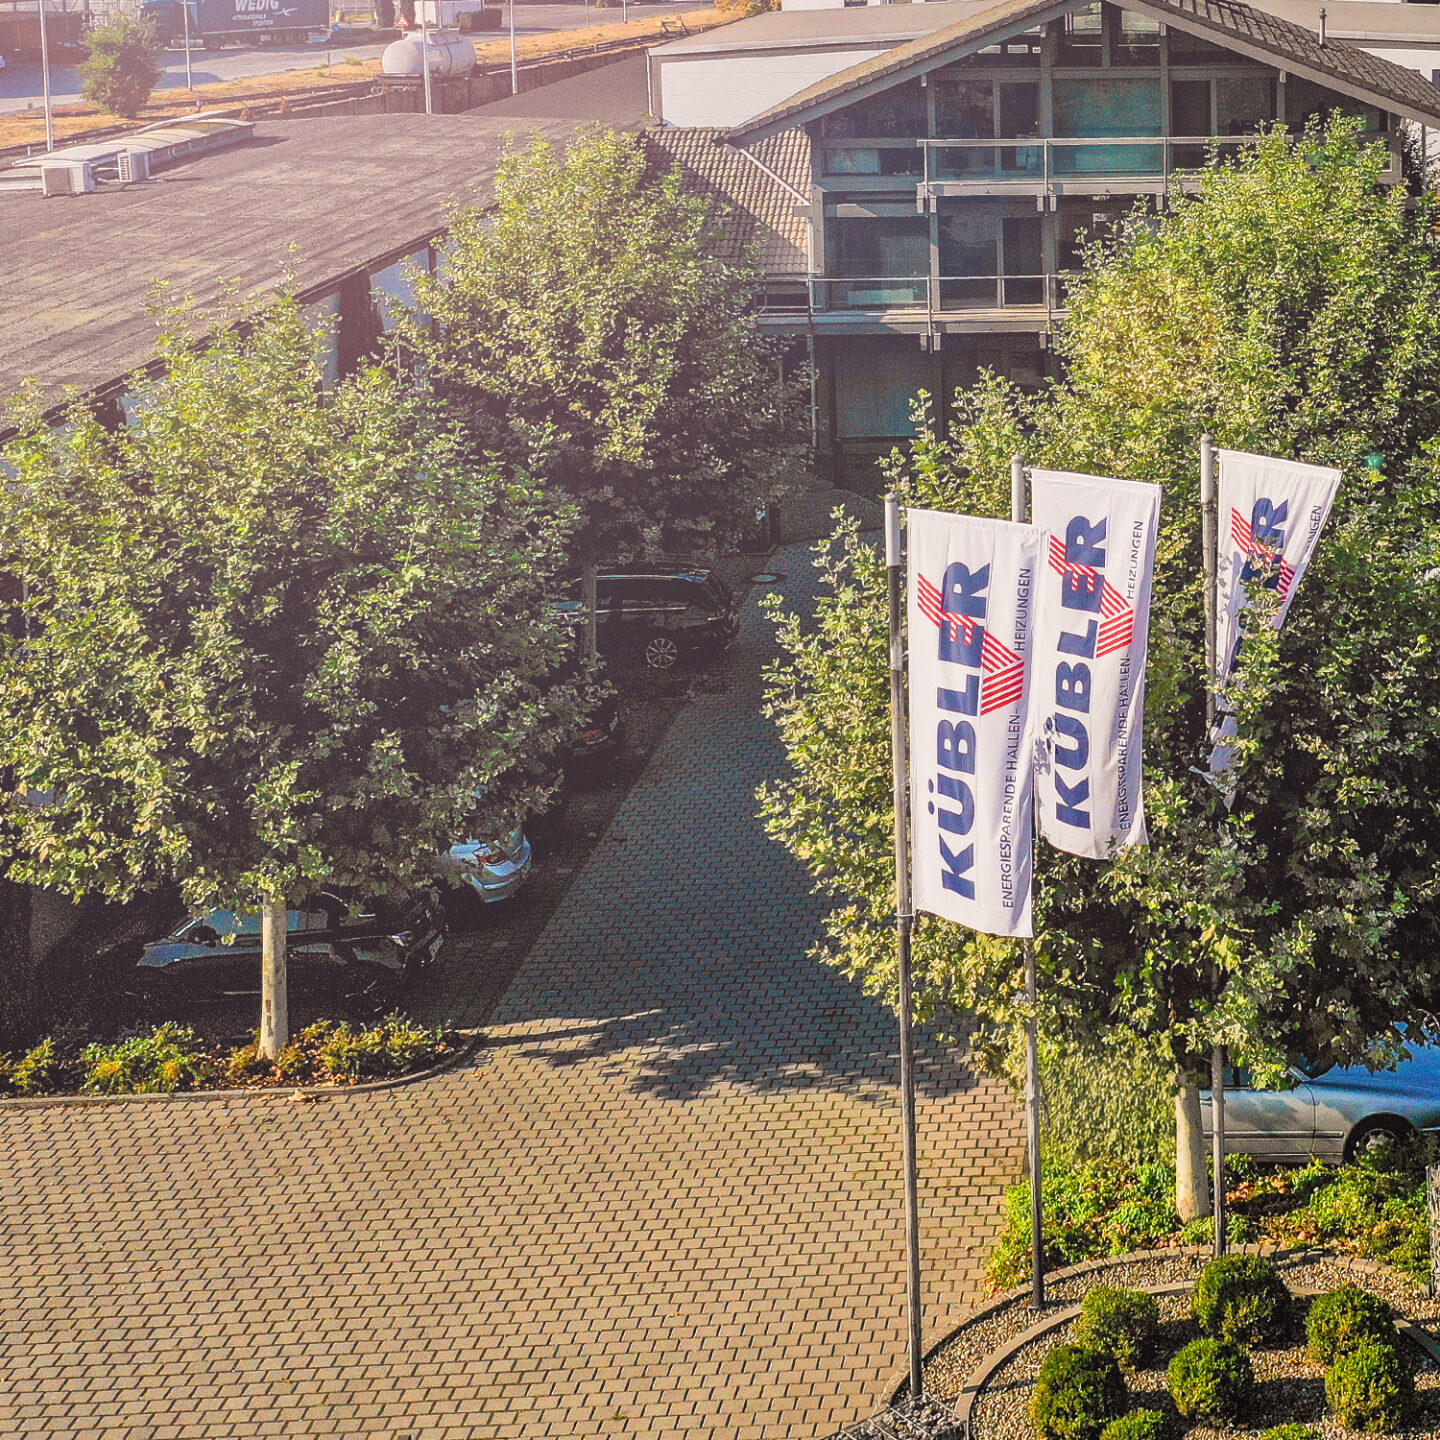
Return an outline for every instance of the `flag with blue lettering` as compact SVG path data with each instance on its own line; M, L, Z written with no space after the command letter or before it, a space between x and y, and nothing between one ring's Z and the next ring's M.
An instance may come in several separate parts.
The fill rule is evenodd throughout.
M1315 550L1336 495L1341 476L1340 470L1221 449L1216 454L1218 475L1216 686L1221 692L1238 664L1250 591L1257 585L1280 592L1272 624L1280 629ZM1233 763L1234 718L1222 713L1210 762L1211 775L1228 791Z
M1041 834L1058 849L1083 857L1104 858L1117 849L1146 842L1142 782L1143 721L1149 616L1161 497L1159 486L1070 473L1031 470L1031 506L1034 525L1047 532L1047 552L1041 574L1036 652L1037 804Z
M986 934L1031 936L1033 748L1029 674L1037 574L1045 537L1034 527L930 511L907 511L907 596L913 892L916 907Z

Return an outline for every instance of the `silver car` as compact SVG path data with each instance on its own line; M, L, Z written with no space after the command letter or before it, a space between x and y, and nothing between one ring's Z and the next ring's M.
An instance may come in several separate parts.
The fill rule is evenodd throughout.
M468 840L455 844L442 860L442 868L453 881L469 885L483 902L492 903L507 899L524 884L532 869L532 847L521 826L517 825L496 840Z
M1241 1153L1268 1160L1302 1160L1313 1157L1332 1162L1352 1161L1379 1143L1412 1138L1418 1133L1440 1133L1440 1048L1411 1046L1412 1058L1391 1071L1372 1072L1363 1066L1304 1069L1292 1066L1289 1077L1294 1083L1281 1091L1256 1089L1245 1071L1237 1068L1225 1090L1226 1153ZM1202 1091L1203 1124L1207 1139L1211 1133L1211 1095Z

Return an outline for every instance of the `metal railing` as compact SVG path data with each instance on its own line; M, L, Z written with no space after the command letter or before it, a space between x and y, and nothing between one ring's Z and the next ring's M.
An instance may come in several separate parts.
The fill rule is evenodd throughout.
M1037 138L1019 141L928 139L918 141L925 155L921 183L1027 181L1049 186L1054 179L1093 177L1121 177L1164 180L1174 173L1199 170L1214 158L1232 157L1246 146L1255 144L1258 137L1131 137Z
M1054 273L1029 275L818 277L810 279L810 308L816 311L879 310L959 311L1022 308L1053 310L1063 307L1068 276Z

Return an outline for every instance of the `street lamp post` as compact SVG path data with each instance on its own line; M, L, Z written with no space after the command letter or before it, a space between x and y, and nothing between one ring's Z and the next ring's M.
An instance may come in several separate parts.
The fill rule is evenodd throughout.
M39 25L41 50L43 101L46 135L46 151L55 149L55 141L52 98L49 67L47 23L46 19L45 0L38 0Z
M509 25L510 59L512 86L512 94L519 94L515 6L517 0L510 0L509 7Z
M182 0L182 11L184 31L185 67L187 86L187 91L193 93L193 81L191 49L190 14L190 0Z

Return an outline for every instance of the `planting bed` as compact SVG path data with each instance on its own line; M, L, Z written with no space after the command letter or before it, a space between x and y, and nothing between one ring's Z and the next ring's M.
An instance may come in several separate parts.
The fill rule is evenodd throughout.
M1258 1384L1253 1409L1244 1425L1185 1424L1176 1417L1166 1386L1166 1367L1176 1351L1202 1333L1190 1316L1190 1290L1208 1257L1198 1252L1147 1255L1061 1274L1051 1288L1045 1312L1037 1315L1024 1292L1005 1297L932 1351L925 1369L928 1392L937 1398L969 1404L970 1440L1034 1440L1029 1407L1041 1364L1052 1347L1072 1342L1073 1319L1026 1343L996 1366L974 1394L966 1396L967 1385L1025 1332L1072 1309L1098 1284L1136 1288L1187 1287L1182 1293L1160 1294L1161 1328L1158 1350L1146 1366L1128 1377L1132 1409L1149 1408L1164 1411L1187 1440L1254 1440L1275 1424L1305 1422L1330 1440L1349 1435L1327 1408L1322 1370L1306 1357L1303 1320L1311 1295L1348 1284L1361 1286L1389 1302L1398 1317L1440 1333L1440 1305L1408 1280L1385 1267L1307 1252L1279 1262L1289 1289L1296 1295L1295 1320L1286 1342L1250 1351ZM1414 1363L1418 1404L1406 1428L1389 1433L1410 1440L1440 1435L1440 1367L1432 1356L1407 1341Z

